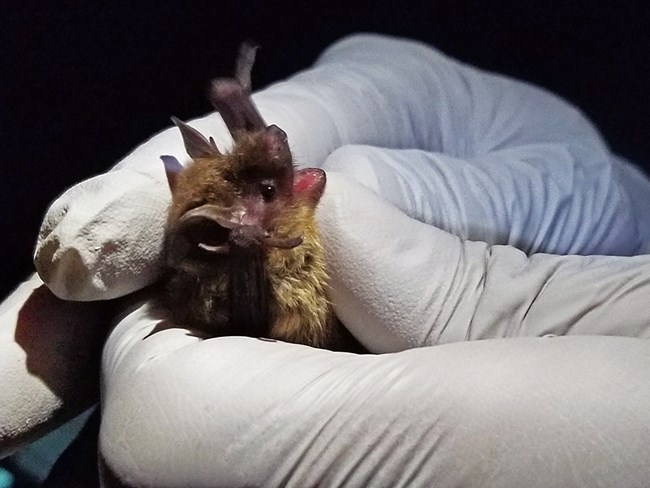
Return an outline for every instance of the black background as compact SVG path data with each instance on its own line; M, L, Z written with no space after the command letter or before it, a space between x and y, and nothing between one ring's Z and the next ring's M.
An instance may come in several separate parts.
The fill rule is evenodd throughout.
M424 40L467 62L537 83L561 94L582 108L597 124L614 150L650 169L650 71L647 65L650 51L650 9L644 1L608 2L594 0L562 1L472 1L458 0L395 2L357 1L241 1L201 2L114 2L108 5L79 2L3 2L0 18L0 165L0 254L4 263L0 272L0 297L6 294L32 270L31 257L38 227L49 202L73 183L106 170L136 145L167 125L171 114L187 119L211 110L204 96L209 79L231 73L236 48L242 39L252 38L262 45L252 80L256 89L309 65L325 46L344 35L359 31L373 31Z

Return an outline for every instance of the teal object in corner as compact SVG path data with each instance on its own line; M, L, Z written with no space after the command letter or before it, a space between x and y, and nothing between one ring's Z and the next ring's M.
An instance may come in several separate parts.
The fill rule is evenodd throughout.
M0 467L0 488L12 488L14 485L14 478L10 472Z

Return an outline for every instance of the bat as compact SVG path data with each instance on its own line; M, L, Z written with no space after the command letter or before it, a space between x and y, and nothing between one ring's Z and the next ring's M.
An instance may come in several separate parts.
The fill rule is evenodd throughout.
M214 141L178 119L171 117L181 133L186 150L192 161L184 168L163 157L172 194L165 236L164 253L168 271L163 296L174 321L203 331L212 336L237 335L264 337L330 349L357 350L356 342L336 317L327 298L327 276L324 256L315 219L315 211L326 184L326 174L319 168L295 169L286 133L277 126L266 124L251 98L251 74L257 47L248 42L240 47L234 78L215 79L211 84L210 100L223 119L235 142L231 152L222 153Z

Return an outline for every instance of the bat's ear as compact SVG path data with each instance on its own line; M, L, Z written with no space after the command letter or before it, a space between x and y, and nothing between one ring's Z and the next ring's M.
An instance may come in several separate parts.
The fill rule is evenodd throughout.
M209 140L204 137L200 132L175 117L171 117L172 122L179 128L188 154L192 159L213 158L221 154L212 138Z
M268 154L271 160L284 161L291 165L291 154L286 133L276 125L270 125L265 131L262 137Z
M326 174L322 169L316 168L306 168L295 172L293 188L295 194L300 197L304 197L313 203L314 208L317 205L324 191L326 183Z
M164 155L160 157L164 165L165 171L170 189L173 192L175 188L176 184L177 177L183 168L183 167L180 163L174 156Z

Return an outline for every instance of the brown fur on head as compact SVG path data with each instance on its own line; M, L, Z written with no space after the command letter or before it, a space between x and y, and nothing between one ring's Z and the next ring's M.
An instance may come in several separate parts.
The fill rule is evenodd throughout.
M246 199L265 198L260 193L262 189L255 185L266 183L274 186L275 195L266 203L279 211L272 202L278 201L283 205L291 198L293 178L293 162L286 141L286 135L273 125L272 128L245 135L237 141L230 154L215 153L196 158L182 171L175 177L172 192L174 206L170 215L171 220L177 219L190 209L209 203L225 207L243 206ZM191 128L176 119L175 122L183 132ZM284 145L276 139L284 139Z

